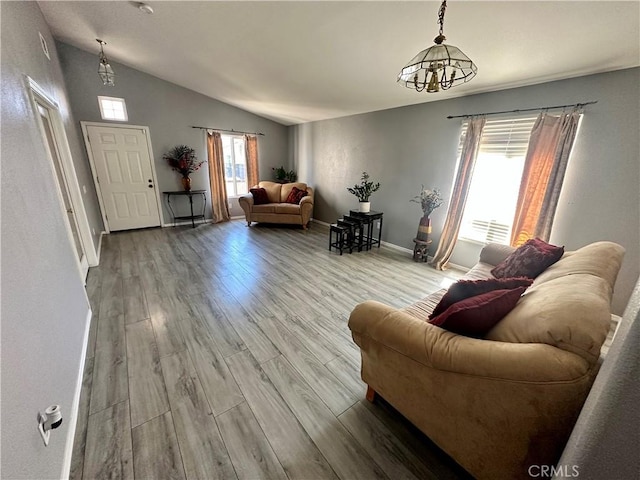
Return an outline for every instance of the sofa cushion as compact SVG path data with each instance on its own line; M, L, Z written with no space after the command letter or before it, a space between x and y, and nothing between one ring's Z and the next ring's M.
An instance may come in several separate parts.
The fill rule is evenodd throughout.
M611 289L608 281L595 275L578 273L566 275L533 285L528 289L514 309L486 335L486 339L506 342L533 343L541 343L548 344L579 355L592 364L598 360L600 348L606 337L611 320L610 312Z
M491 272L496 278L521 277L535 278L547 268L561 258L564 252L564 247L558 247L547 243L537 238L529 240L511 254L502 262L497 265Z
M270 203L269 204L257 205L254 204L252 208L252 212L255 213L275 213L275 210L276 204Z
M269 200L266 190L263 188L251 188L250 191L253 197L254 201L254 205L261 205L265 204L270 203Z
M513 289L507 289L495 290L467 298L452 305L444 312L428 322L457 334L476 337L482 337L508 313L512 310L527 287L518 287Z
M258 186L265 189L270 203L280 203L282 184L274 182L266 181L261 181Z
M307 191L305 190L298 189L297 187L293 187L291 191L287 197L285 201L285 203L294 204L298 205L302 199L303 197L307 196Z
M298 182L293 183L283 184L281 189L280 198L276 203L285 203L289 195L294 187L299 188L297 189L307 191L307 185L304 183Z
M467 298L489 292L494 290L513 289L519 287L526 287L530 286L533 280L523 277L515 278L500 278L502 279L491 278L480 280L461 280L450 286L447 292L443 297L428 318L432 319L446 310L452 305Z
M275 213L280 214L285 214L300 215L300 207L298 204L284 203L279 203L274 205L275 209Z

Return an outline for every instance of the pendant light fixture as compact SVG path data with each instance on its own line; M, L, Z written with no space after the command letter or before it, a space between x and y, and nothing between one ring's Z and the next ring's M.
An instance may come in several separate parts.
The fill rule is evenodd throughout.
M106 56L103 50L103 46L107 43L99 39L95 40L100 44L99 65L98 73L103 82L104 86L115 86L115 73L110 65Z
M408 63L404 67L398 77L398 82L403 83L406 87L414 89L419 92L425 90L429 93L434 93L469 81L476 75L477 67L461 50L454 46L448 45L443 43L446 39L443 33L444 18L446 7L446 0L443 0L438 13L439 34L434 40L435 44L419 53Z

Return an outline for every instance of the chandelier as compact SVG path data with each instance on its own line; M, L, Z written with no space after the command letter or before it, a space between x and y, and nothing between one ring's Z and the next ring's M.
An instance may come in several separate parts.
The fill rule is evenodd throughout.
M110 65L106 56L103 50L103 46L107 43L99 39L95 39L100 45L99 64L98 73L103 82L104 86L115 86L115 73Z
M461 50L454 46L448 45L443 43L446 39L443 33L444 18L446 7L446 0L443 0L438 13L439 34L434 40L435 44L419 53L409 62L403 68L398 77L398 82L402 82L408 88L414 89L419 92L425 90L430 93L438 92L469 81L476 75L477 67Z

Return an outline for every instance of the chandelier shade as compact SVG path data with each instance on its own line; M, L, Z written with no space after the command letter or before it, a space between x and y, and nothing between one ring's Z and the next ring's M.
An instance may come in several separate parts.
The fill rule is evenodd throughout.
M115 86L115 73L110 65L106 56L103 50L103 46L107 43L99 39L95 39L100 45L99 64L98 73L102 81L105 86Z
M405 86L416 90L420 92L424 90L430 93L438 92L469 81L476 75L478 66L457 47L443 43L446 39L443 33L444 17L446 6L446 0L443 0L438 15L438 21L440 25L439 34L434 40L435 44L419 53L403 67L398 77L397 81Z

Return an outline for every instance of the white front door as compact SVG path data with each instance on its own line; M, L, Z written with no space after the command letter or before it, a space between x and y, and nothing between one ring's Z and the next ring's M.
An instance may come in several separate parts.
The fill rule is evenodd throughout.
M109 230L123 230L159 226L160 220L158 200L148 144L146 135L143 129L97 126L87 126L87 132L100 194Z
M58 140L55 135L52 124L51 113L48 106L38 98L36 97L35 101L42 125L42 132L53 167L59 189L61 203L66 213L67 221L71 238L78 260L83 281L85 280L88 272L88 262L84 247L79 231L78 222L74 206L70 197L69 186L59 153Z

